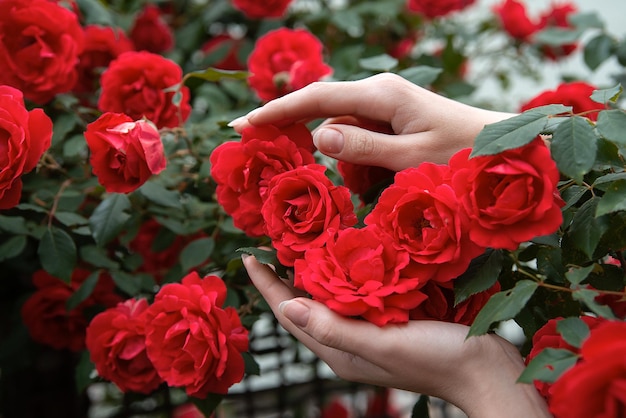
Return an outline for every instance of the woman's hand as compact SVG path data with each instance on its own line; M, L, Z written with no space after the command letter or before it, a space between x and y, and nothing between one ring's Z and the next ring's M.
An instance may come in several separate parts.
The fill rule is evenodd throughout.
M245 256L244 264L253 282L269 304L281 325L329 365L338 376L347 380L397 388L438 397L457 405L471 417L550 417L545 402L531 385L515 383L524 367L519 351L505 340L493 334L466 339L468 327L457 324L434 321L411 321L407 324L379 327L363 320L345 318L333 312L322 304L306 298L298 297L290 285L277 277L271 268L261 264L252 256Z
M380 166L396 171L428 161L436 163L446 163L451 155L462 148L471 147L476 136L486 124L494 123L513 116L513 114L484 110L451 100L422 88L395 74L385 73L357 81L337 82L317 82L270 102L246 115L231 122L230 126L240 132L247 126L268 124L285 125L297 122L308 122L316 119L329 118L313 132L313 139L319 150L329 156L351 163Z

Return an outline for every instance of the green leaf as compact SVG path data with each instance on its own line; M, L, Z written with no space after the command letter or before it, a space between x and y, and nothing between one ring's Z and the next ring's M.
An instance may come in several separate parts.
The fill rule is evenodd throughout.
M429 406L430 398L428 395L420 395L417 401L414 405L412 409L411 418L430 418L429 410Z
M12 234L22 234L27 235L29 232L26 222L25 218L21 217L0 215L0 230L2 230Z
M84 16L85 20L85 24L100 24L106 26L116 26L116 23L109 9L104 4L106 3L96 0L77 0L77 4L79 5L81 12Z
M595 215L597 206L600 199L599 197L595 197L588 200L578 209L573 218L569 231L569 233L575 246L586 254L590 260L593 258L593 254L602 236L608 228L608 221L603 217L596 217Z
M66 302L66 307L67 311L70 311L78 306L82 302L88 298L92 293L94 289L98 282L100 275L100 271L93 271L88 277L72 295L68 299Z
M612 311L608 306L600 304L594 300L599 294L599 292L590 289L582 288L574 291L572 294L573 299L583 303L594 313L599 316L608 319L615 319L615 316Z
M455 300L454 304L456 305L462 302L472 295L482 292L492 287L498 279L502 266L503 255L501 251L492 251L484 262L473 275L462 275L459 279L455 280L454 290L455 294Z
M626 180L626 172L621 172L617 173L610 173L597 178L595 180L593 184L594 187L616 181L622 180Z
M54 213L54 217L61 223L66 226L70 227L82 225L86 225L90 222L87 219L80 215L76 213L72 212L63 212L59 211Z
M560 46L577 42L584 30L578 29L574 29L555 27L549 27L538 32L534 35L533 39L535 43L551 46Z
M544 349L530 361L528 365L518 379L518 383L526 383L531 384L536 380L547 382L554 382L563 373L577 362L578 358L577 354L565 349L551 348L549 347Z
M390 71L395 68L398 64L398 60L394 58L387 54L383 54L375 56L366 58L359 59L359 65L364 69L374 71L379 71L383 72Z
M79 121L75 114L71 113L66 113L59 115L55 118L54 123L52 141L51 139L52 146L56 146L56 145L61 143L64 139L74 128ZM82 142L85 143L84 137Z
M598 103L605 104L610 103L616 103L618 99L623 91L621 84L617 84L617 85L611 88L605 89L595 90L590 97L594 101Z
M162 206L177 209L182 209L181 198L180 193L176 191L172 191L167 189L162 185L154 181L148 181L141 186L138 190L142 195L152 202Z
M249 75L249 73L244 71L224 70L216 68L210 67L206 69L201 71L196 71L190 72L185 75L185 80L191 78L197 78L202 79L206 81L215 82L225 79L245 80Z
M561 196L566 203L564 207L560 208L563 212L565 211L574 205L587 193L588 189L584 187L576 185L571 185L573 186L569 187L561 192Z
M189 397L190 401L196 406L205 417L211 417L213 413L222 400L224 395L217 394L213 393L209 393L204 399L200 399L195 397Z
M484 334L488 332L492 323L514 318L526 304L538 287L538 283L528 280L523 280L516 283L514 288L494 294L488 301L478 314L471 326L467 337Z
M73 240L69 234L62 230L55 227L47 228L41 239L38 248L38 255L43 268L51 275L64 281L70 283L72 273L76 265L77 257L77 249Z
M597 12L584 12L576 13L572 15L568 16L568 22L574 26L578 28L582 28L584 29L589 28L604 29L604 20L599 16Z
M243 247L238 249L235 251L239 253L248 254L254 256L259 263L272 266L276 269L277 276L284 278L288 277L287 273L287 269L278 261L275 250L265 250L254 247Z
M569 270L565 273L565 275L568 281L573 284L576 285L580 284L582 281L586 279L593 270L596 265L592 265L585 267L576 267Z
M571 111L571 107L567 107L562 105L548 105L535 108L513 117L496 123L487 125L478 135L475 140L475 144L470 157L485 155L490 155L497 154L505 150L520 147L529 143L545 130L550 115L555 115Z
M604 33L600 33L595 37L588 41L584 48L583 55L584 61L591 70L595 70L605 61L612 56L613 51L616 46L614 39Z
M13 258L20 255L26 246L27 242L26 236L22 235L16 235L8 239L0 245L0 261L2 261Z
M109 195L97 206L89 219L89 223L91 227L93 238L100 247L109 242L118 235L131 215L127 213L131 207L130 201L125 194L113 193Z
M598 217L610 213L626 210L626 180L621 180L613 182L607 189L605 193L601 198L597 206L595 216Z
M106 249L92 245L84 245L86 246L81 246L79 251L81 259L93 266L100 268L104 268L110 270L119 268L119 264L109 258L108 254Z
M258 363L252 355L248 352L243 352L242 354L244 361L245 367L245 371L246 375L260 375L260 367Z
M75 377L76 389L78 393L83 393L87 388L94 380L91 376L95 368L94 364L90 361L90 352L87 350L83 350L81 354L78 362L75 369Z
M83 134L78 135L74 135L63 142L63 157L69 158L76 157L86 153L88 147L85 139Z
M584 117L574 116L561 123L556 130L553 135L551 146L551 154L561 172L573 179L579 184L583 182L583 177L594 166L597 148L596 136L592 127Z
M616 110L607 110L599 112L596 126L601 135L612 142L619 145L626 146L626 114L624 111L615 109Z
M141 278L127 273L122 271L111 271L110 273L113 280L117 287L121 290L127 294L131 296L136 296L140 291L142 287Z
M573 347L580 348L583 342L589 336L589 327L580 317L569 317L558 321L556 327L557 331L559 332L565 341Z
M443 69L429 66L422 65L408 68L401 71L397 74L419 86L427 86L433 83L438 77L442 73Z
M193 268L202 264L210 257L215 247L215 242L212 237L196 239L185 246L180 255L180 261L183 271L186 272Z

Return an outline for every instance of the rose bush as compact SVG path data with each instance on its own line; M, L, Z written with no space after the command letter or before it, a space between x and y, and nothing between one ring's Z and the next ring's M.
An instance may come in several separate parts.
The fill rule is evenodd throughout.
M480 1L359 0L348 2L226 0L185 2L0 0L0 191L0 414L8 416L154 416L244 414L232 393L250 390L249 376L258 372L254 326L269 311L247 278L239 256L248 251L337 312L383 325L427 318L470 325L469 337L497 329L503 321L515 321L526 338L520 349L528 364L519 381L535 384L547 398L555 415L619 416L623 365L619 362L623 341L626 202L626 120L619 82L624 77L626 38L611 33L598 14L565 1L530 13L525 1L502 0L488 6ZM318 121L290 121L247 129L238 137L227 122L258 106L318 80L356 80L381 72L392 72L443 95L477 105L522 113L504 122L486 126L472 147L440 165L427 163L396 174L382 168L351 165L321 157L310 136ZM571 55L580 57L585 65L552 84L542 75ZM533 81L533 90L517 97L508 88L521 77ZM596 79L596 68L615 64L615 80ZM502 96L492 100L480 94L482 85L495 85ZM390 136L394 131L376 121L360 121Z

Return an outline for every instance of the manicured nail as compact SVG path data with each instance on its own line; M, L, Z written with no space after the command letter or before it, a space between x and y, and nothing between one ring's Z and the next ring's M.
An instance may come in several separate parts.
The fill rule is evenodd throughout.
M298 301L291 300L287 300L279 303L279 311L288 319L298 327L303 328L307 325L309 318L310 313L310 309L306 306Z
M247 116L242 116L233 120L227 124L227 126L232 127L234 127L240 124L246 120L247 118Z
M344 138L342 133L334 129L319 129L314 135L313 139L316 146L321 152L329 154L335 154L339 153L343 150L344 144Z

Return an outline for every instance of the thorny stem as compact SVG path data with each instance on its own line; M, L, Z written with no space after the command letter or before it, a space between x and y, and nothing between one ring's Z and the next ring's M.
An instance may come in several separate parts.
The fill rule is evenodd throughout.
M58 207L59 201L65 189L72 183L72 179L70 178L71 179L66 179L61 185L58 192L56 194L54 198L52 206L50 212L48 216L48 228L50 228L52 224L52 221L54 217L54 215Z

